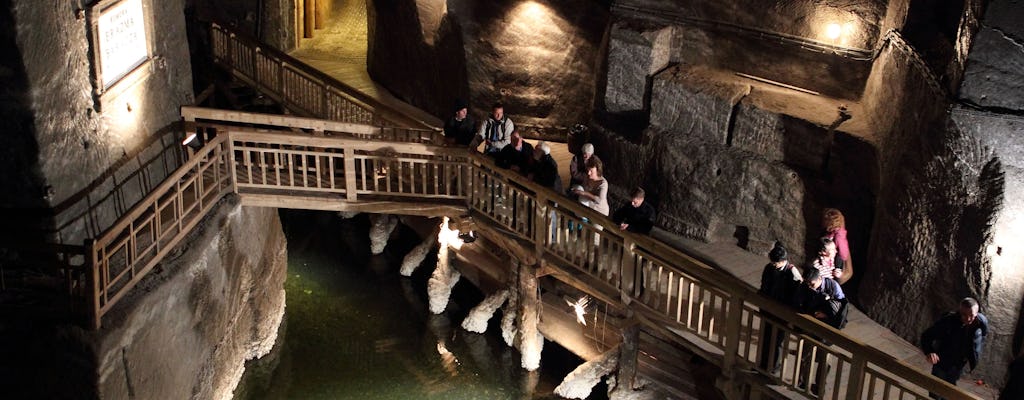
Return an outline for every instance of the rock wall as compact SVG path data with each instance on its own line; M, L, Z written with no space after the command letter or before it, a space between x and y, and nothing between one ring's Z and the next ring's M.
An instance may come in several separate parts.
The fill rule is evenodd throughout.
M167 260L104 319L104 328L92 334L98 363L98 393L101 398L167 398L228 399L242 375L245 361L263 356L273 347L285 307L284 283L287 266L286 242L276 209L243 207L230 198L205 222L206 226L189 239L187 248L178 256Z
M24 79L12 88L20 93L16 129L9 134L17 139L10 151L26 155L16 164L20 176L35 177L30 185L22 178L2 192L25 193L9 201L16 206L43 204L57 210L66 210L87 195L102 199L112 186L95 183L112 176L115 182L127 173L118 169L146 150L173 123L179 119L178 106L192 103L191 71L185 29L184 0L157 1L143 0L152 57L128 77L108 89L101 95L97 95L91 62L95 47L86 13L79 13L78 3L56 0L33 1L12 0L4 10L13 17L16 49L13 60L19 56ZM142 197L145 189L129 186L122 197L99 206L98 213L112 213L111 208L133 203ZM162 168L146 179L158 183L168 169ZM82 232L69 232L66 239L81 242ZM56 224L63 225L65 218L58 215Z
M1020 19L1004 2L992 2L971 47L958 101L950 114L942 83L927 71L936 68L916 54L916 50L898 44L889 46L879 55L864 101L876 119L883 142L881 192L870 257L860 298L864 310L874 319L912 342L943 312L954 310L959 299L968 295L978 298L993 327L976 376L999 388L1005 381L1006 365L1019 348L1021 339L1020 316L1024 292L1024 279L1019 272L1024 258L1005 244L1019 235L1020 173L1022 150L1020 108L1014 105L1019 93L1020 68L1015 68L1023 53L1009 21Z
M794 260L801 260L817 235L820 210L825 207L841 207L850 217L868 220L873 213L875 179L866 179L877 175L875 150L871 145L842 133L836 133L831 141L826 129L800 119L767 110L759 96L748 96L759 89L745 85L712 79L706 68L681 65L665 69L653 78L650 106L650 125L637 141L631 141L611 128L597 127L591 135L599 156L606 162L606 176L613 187L612 193L623 203L630 188L638 185L644 187L652 204L658 209L658 224L671 231L705 241L730 241L755 253L765 253L775 240L781 240L791 250ZM857 254L864 254L870 223L851 227L851 238Z
M227 198L213 211L179 249L161 263L105 316L101 330L90 331L77 327L30 319L6 321L0 325L0 353L5 361L0 367L0 381L11 398L126 398L229 399L242 373L245 360L261 357L273 347L285 308L286 241L275 209L241 207L236 198Z
M442 117L447 117L456 96L469 100L472 114L481 117L488 113L491 103L501 100L506 104L506 111L517 123L552 126L566 126L589 119L607 13L606 8L597 2L582 0L552 2L542 1L501 0L485 2L462 0L410 0L392 1L370 0L368 4L370 40L368 66L371 76L400 98Z
M367 67L373 79L386 87L396 96L437 116L446 118L453 112L452 107L456 98L467 100L475 97L470 95L466 70L466 56L460 19L451 13L445 0L407 0L393 1L367 0L368 32Z

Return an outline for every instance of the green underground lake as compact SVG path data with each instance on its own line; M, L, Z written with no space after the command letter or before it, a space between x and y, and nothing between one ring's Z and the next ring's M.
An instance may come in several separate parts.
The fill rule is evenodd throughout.
M553 342L545 341L540 370L529 373L520 367L519 352L505 345L498 327L500 311L490 320L487 333L477 335L460 328L462 318L485 296L470 283L460 279L444 314L432 315L427 308L426 282L437 261L436 251L432 251L411 277L402 277L398 271L405 254L422 241L408 228L399 224L382 255L370 255L369 220L366 214L343 220L336 213L282 210L280 214L288 242L288 277L286 281L286 311L274 350L260 359L249 362L234 397L241 400L304 399L557 399L552 391L582 360ZM604 383L595 387L590 398L607 399Z

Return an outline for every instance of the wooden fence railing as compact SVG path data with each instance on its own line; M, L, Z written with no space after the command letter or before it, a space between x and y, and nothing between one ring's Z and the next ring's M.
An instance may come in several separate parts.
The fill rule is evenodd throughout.
M648 237L618 230L607 217L549 190L540 187L514 172L496 167L490 159L474 154L469 206L481 221L498 226L535 246L537 258L584 274L619 293L622 307L628 306L645 322L644 327L684 338L694 351L719 362L724 374L738 377L741 370L755 370L762 380L805 395L838 400L885 399L928 399L930 391L948 399L970 399L974 397L877 349L866 345L812 318L797 314L788 308L761 296L739 279ZM759 366L760 346L771 343L778 334L783 341L782 367L777 371ZM766 331L776 332L769 339L761 335Z
M213 137L178 170L99 238L86 244L94 325L98 327L104 314L186 235L223 195L234 192L242 196L255 192L285 197L324 194L342 201L378 200L421 202L457 201L466 204L479 223L493 226L529 245L538 259L585 277L595 292L612 293L601 298L632 310L645 329L671 337L721 366L724 375L755 386L770 383L800 393L838 400L885 399L927 399L929 391L950 399L973 399L958 389L825 325L764 298L739 279L648 237L618 230L608 218L495 164L488 158L462 149L420 143L373 141L344 136L317 136L286 130L270 132L220 126ZM766 325L784 337L783 367L776 372L758 366L760 347L773 340L763 337ZM760 381L745 378L744 370L753 370Z
M100 326L102 316L174 248L213 207L223 195L232 191L232 182L228 169L231 161L225 137L216 137L196 153L160 185L132 208L100 236L86 242L87 252L87 264L90 268L88 287L92 324L96 327Z
M244 36L216 23L210 23L212 56L215 62L223 66L252 87L260 91L295 113L330 120L372 125L403 126L426 129L433 129L429 124L409 117L386 106L333 78L272 47L266 46L251 38Z

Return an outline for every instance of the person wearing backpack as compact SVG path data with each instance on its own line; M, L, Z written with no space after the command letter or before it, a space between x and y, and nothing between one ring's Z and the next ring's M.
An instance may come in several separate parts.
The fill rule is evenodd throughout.
M477 135L485 144L484 150L484 154L494 157L497 157L500 151L511 142L511 134L515 130L515 126L511 119L504 115L503 104L499 102L492 105L492 113L484 123L480 125Z

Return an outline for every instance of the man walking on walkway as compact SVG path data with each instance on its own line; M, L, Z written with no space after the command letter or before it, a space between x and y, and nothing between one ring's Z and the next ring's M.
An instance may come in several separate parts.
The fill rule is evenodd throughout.
M480 127L477 136L485 142L484 154L496 157L503 148L510 143L510 138L512 133L515 129L514 123L504 114L503 104L499 102L493 105L491 114L488 118Z
M979 304L974 298L966 297L960 303L958 311L945 314L929 328L922 333L921 340L921 346L929 362L933 365L932 374L954 385L960 377L965 364L969 364L972 372L977 365L983 347L984 339L988 332L988 322L986 317L979 312Z

